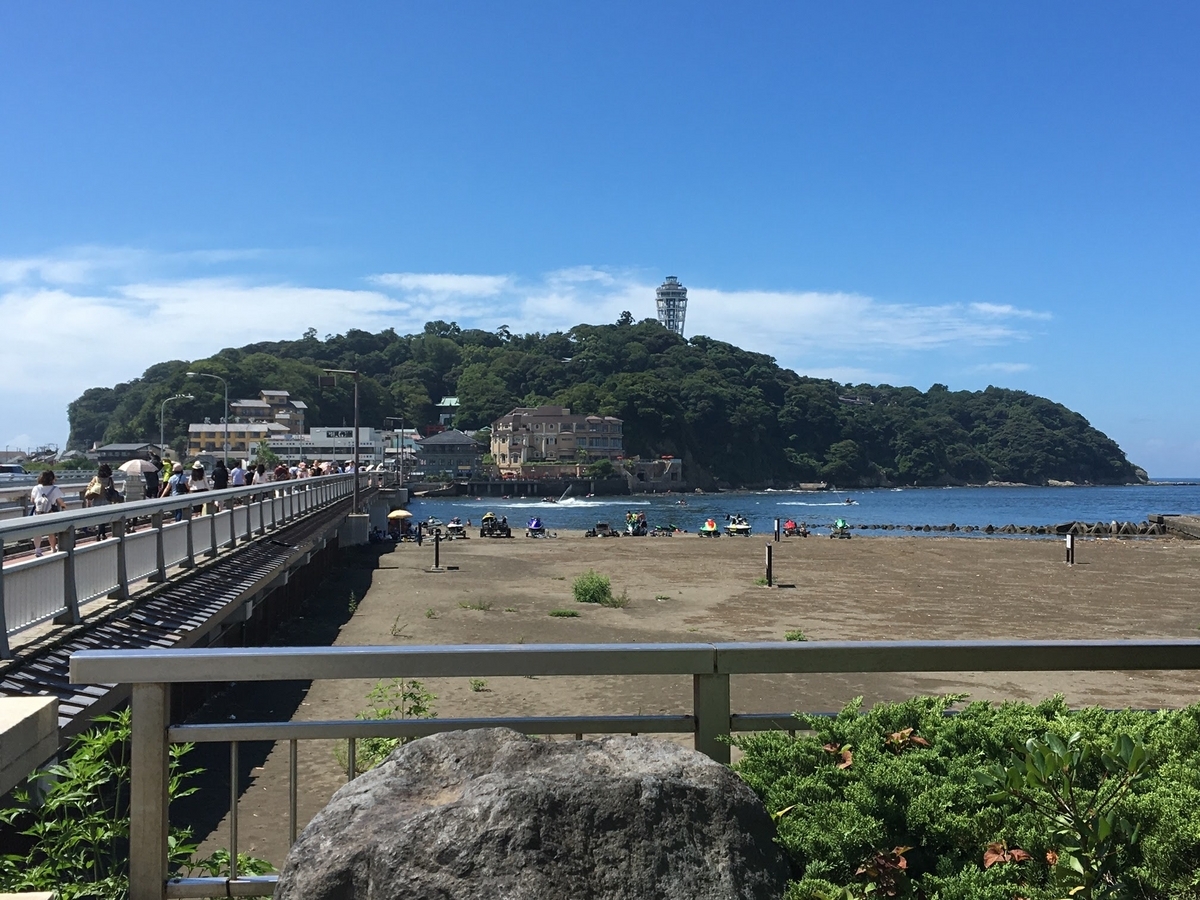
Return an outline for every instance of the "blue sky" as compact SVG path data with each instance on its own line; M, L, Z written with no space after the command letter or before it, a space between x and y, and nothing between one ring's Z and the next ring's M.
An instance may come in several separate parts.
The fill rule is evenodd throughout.
M1082 412L1155 476L1200 474L1200 402L1190 372L1200 317L1200 66L1200 7L1193 4L752 4L642 3L274 4L0 4L0 322L0 442L66 441L65 405L87 387L131 379L162 358L199 358L228 345L357 327L416 329L428 318L537 331L653 313L653 286L675 273L692 291L687 328L772 354L797 371L845 379L970 389L996 384L1044 394Z

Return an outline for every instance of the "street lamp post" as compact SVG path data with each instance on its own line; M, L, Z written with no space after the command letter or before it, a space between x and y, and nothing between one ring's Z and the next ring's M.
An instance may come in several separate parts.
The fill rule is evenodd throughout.
M354 377L354 397L353 442L354 442L352 464L354 472L352 499L352 510L356 515L359 511L359 372L355 370L322 369L327 375L346 374ZM326 379L321 379L321 387L332 386L336 380L331 377L326 384Z
M161 452L165 447L165 409L168 402L181 399L193 400L195 396L188 394L177 394L162 401L160 412L160 441L159 446Z
M224 390L224 396L225 412L223 421L224 425L224 451L223 464L228 465L229 457L229 446L228 423L229 416L228 401L228 388L226 380L223 377L207 373L192 372L190 371L186 373L187 377L207 377L216 379L222 383Z
M398 485L403 486L404 437L404 417L385 417L385 421L400 421L400 427L397 442Z

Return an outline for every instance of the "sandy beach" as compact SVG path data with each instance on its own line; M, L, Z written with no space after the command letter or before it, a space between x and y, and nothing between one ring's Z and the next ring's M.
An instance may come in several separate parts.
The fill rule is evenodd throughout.
M1195 592L1200 563L1200 542L1157 540L1080 540L1075 567L1064 565L1062 541L944 538L788 539L775 547L775 588L759 587L766 537L707 539L685 534L671 538L467 540L442 545L442 563L457 570L431 574L431 544L347 550L316 603L281 638L288 643L391 644L725 641L783 640L785 631L800 628L810 640L1128 638L1197 637L1200 618ZM732 680L734 712L830 711L861 695L869 702L954 690L981 699L1039 699L1061 691L1072 705L1152 707L1187 705L1199 698L1200 673L1061 673L743 677ZM465 678L429 680L440 717L690 712L691 684L685 677L489 679L482 690L473 690ZM279 865L286 853L287 749L245 746L239 848ZM291 687L243 685L204 711L222 718L348 719L365 706L371 683L344 681ZM301 826L345 779L329 743L304 742L299 753ZM575 604L570 581L588 568L609 576L615 593L630 597L626 609ZM228 750L213 746L193 756L226 786ZM203 842L206 850L229 844L225 821ZM186 816L206 823L202 833L217 823L190 804ZM577 609L579 618L551 618L553 609Z

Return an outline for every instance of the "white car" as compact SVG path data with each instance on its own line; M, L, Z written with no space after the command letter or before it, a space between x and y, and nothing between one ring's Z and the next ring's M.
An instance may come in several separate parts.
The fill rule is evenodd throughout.
M6 481L10 481L27 474L23 467L18 464L0 464L0 482Z

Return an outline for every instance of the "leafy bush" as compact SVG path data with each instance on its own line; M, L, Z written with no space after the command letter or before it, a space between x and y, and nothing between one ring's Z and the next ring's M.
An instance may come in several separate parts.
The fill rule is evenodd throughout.
M580 613L576 610L558 609L549 611L548 615L552 617L568 618L580 617Z
M1037 705L972 703L952 715L944 714L964 698L952 695L879 705L865 712L854 702L833 718L797 715L797 728L814 734L765 733L736 739L744 754L736 770L764 801L778 823L778 839L792 859L798 879L789 886L788 900L879 895L920 896L945 900L1048 900L1132 896L1165 900L1197 900L1200 889L1200 706L1157 713L1087 709L1070 712L1060 696Z
M356 719L369 721L417 718L437 718L433 705L437 698L418 680L395 679L389 682L379 681L366 697L372 706L356 714ZM368 771L383 762L397 746L409 742L407 738L370 737L358 739L356 746L355 769L358 774ZM334 755L343 771L348 767L348 756L346 747L340 744L334 749Z
M790 641L797 641L806 642L808 639L804 632L799 629L785 631L785 640Z
M574 581L572 587L574 597L577 602L605 605L612 602L613 598L610 579L590 569L585 573L579 576Z
M55 891L65 900L88 896L121 900L128 896L129 832L129 776L130 714L128 709L97 718L93 727L73 738L64 761L32 774L27 784L40 786L44 792L39 799L26 785L13 791L15 806L0 810L0 821L29 840L27 853L7 853L0 857L0 891ZM170 868L183 874L228 875L229 850L221 849L205 859L196 858L190 829L171 828L169 858ZM203 770L183 770L183 761L193 744L171 744L168 796L173 800L195 793L185 783ZM239 872L263 875L274 870L268 862L239 853Z

